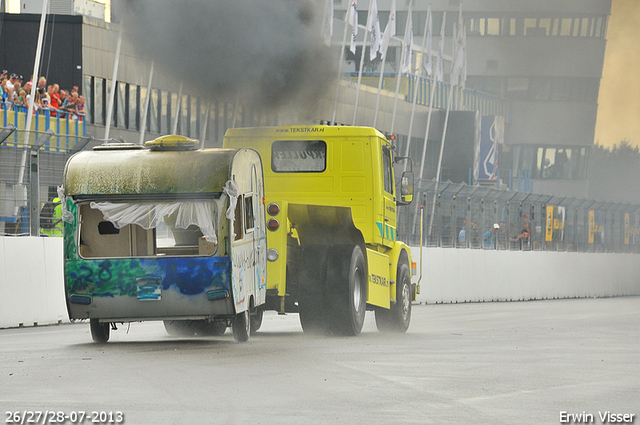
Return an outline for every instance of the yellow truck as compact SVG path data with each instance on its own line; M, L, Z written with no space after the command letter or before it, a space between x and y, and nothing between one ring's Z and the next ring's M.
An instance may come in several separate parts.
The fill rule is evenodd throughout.
M266 303L261 307L281 313L298 312L304 331L348 335L359 335L363 326L366 310L374 310L378 330L405 332L410 325L411 305L419 289L411 281L411 254L408 245L397 240L397 210L399 205L410 204L413 196L413 174L409 168L399 180L399 194L394 179L394 163L406 161L403 168L407 169L410 163L408 158L395 158L392 143L375 128L338 126L312 125L230 129L225 134L223 148L254 148L263 160L267 218L267 268Z

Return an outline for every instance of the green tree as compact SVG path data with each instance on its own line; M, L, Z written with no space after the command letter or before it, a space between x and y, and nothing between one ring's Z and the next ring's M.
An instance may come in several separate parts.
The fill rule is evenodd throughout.
M622 140L619 144L606 148L597 143L592 150L587 173L587 177L589 184L588 197L595 200L627 203L640 204L640 148L634 146L627 140Z

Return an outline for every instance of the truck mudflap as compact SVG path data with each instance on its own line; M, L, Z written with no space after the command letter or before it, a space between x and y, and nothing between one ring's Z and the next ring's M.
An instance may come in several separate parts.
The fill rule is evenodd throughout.
M151 320L175 318L207 318L234 313L229 268L229 259L225 257L166 257L160 258L80 259L67 261L65 267L65 280L68 311L70 319L81 319L92 318L113 321Z
M390 287L392 283L389 273L389 255L367 248L366 251L368 267L367 304L389 309L390 307Z

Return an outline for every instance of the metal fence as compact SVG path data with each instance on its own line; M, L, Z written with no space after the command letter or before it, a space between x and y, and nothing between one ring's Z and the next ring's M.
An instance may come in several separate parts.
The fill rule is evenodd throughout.
M9 236L40 236L40 211L45 202L56 197L56 187L62 184L64 166L69 156L85 147L93 139L89 137L82 137L67 135L57 135L52 129L42 132L18 130L11 126L0 130L0 235Z
M419 245L421 233L423 245L433 247L519 250L536 250L598 252L640 252L640 205L600 202L592 200L499 189L483 186L472 186L427 180L417 180L413 204L400 208L398 236L412 245Z
M420 235L425 246L456 248L489 248L494 249L599 252L640 252L640 205L600 202L592 200L553 196L513 190L499 190L492 186L473 186L417 179L415 187L414 203L399 209L398 237L414 246L420 244ZM56 135L51 129L44 132L27 132L10 127L0 130L0 235L27 236L40 235L41 206L56 196L56 188L62 184L64 166L70 155L96 142L90 137L79 137L67 135ZM484 240L487 230L491 236L490 241ZM528 229L528 236L522 237L523 228ZM459 237L464 228L464 238Z

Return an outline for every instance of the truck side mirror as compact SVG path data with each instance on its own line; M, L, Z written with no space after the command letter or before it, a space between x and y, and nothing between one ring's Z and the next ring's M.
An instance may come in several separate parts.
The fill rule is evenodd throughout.
M411 203L413 199L414 187L414 176L412 171L405 171L402 175L401 180L400 191L401 199L397 202L399 206L400 205L407 205Z

